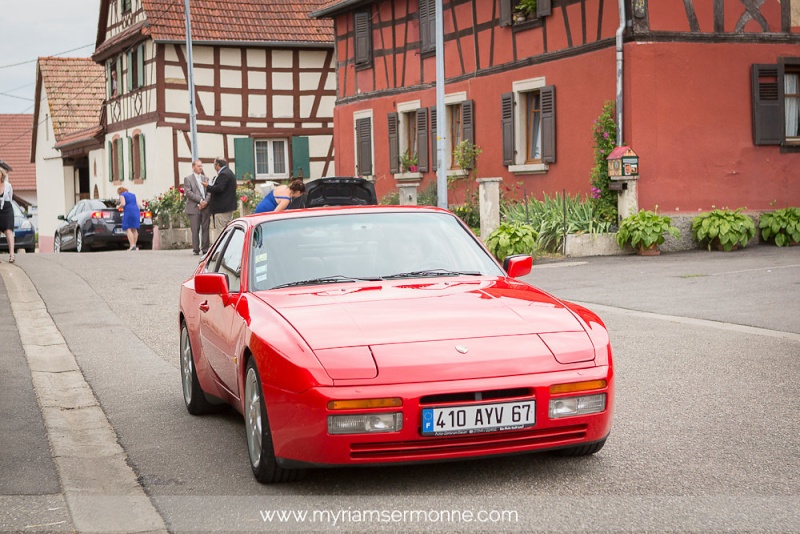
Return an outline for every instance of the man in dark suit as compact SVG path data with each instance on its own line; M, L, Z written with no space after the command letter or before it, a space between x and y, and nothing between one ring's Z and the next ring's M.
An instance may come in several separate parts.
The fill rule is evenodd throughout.
M194 255L199 255L200 251L205 254L210 247L209 225L210 221L210 209L208 205L210 198L206 191L208 184L208 178L203 174L202 163L199 159L193 162L192 167L193 173L184 178L184 194L186 198L185 211L189 218L192 237L192 247ZM202 247L201 244L201 233L202 235Z
M212 215L214 219L214 227L218 229L224 228L233 218L233 211L237 208L236 189L237 185L235 176L233 172L227 165L227 161L224 158L220 157L215 159L214 165L217 175L207 187L207 192L211 194L211 198L209 206Z

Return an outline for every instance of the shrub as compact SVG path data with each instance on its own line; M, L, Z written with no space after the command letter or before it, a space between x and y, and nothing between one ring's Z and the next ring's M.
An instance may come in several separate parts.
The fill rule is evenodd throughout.
M800 208L794 207L789 207L772 212L765 213L761 216L759 226L761 230L761 236L766 241L773 239L776 245L781 246L787 246L791 243L796 243L800 242Z
M744 247L755 235L755 224L749 216L741 212L742 208L735 210L725 209L716 209L710 212L704 213L692 219L692 230L694 239L702 244L706 243L709 250L715 242L719 247L725 251L731 251L740 246Z
M673 226L670 217L657 215L654 211L641 210L637 213L630 215L621 221L616 237L617 243L622 246L629 242L634 248L647 249L653 245L657 246L663 244L666 232L676 238L680 236L680 230Z
M607 101L604 105L601 115L593 122L594 158L594 166L591 172L592 193L598 218L611 224L616 224L618 216L617 203L617 193L608 189L609 182L607 158L613 149L616 141L617 127L614 119L615 105L613 101Z
M534 228L528 224L504 221L489 235L486 241L486 245L490 252L502 263L507 256L517 254L532 254L536 244L537 234Z
M153 213L153 217L161 226L180 225L184 223L186 218L184 211L185 207L185 199L183 187L177 188L172 186L165 192L153 198L143 202L143 207L148 209Z

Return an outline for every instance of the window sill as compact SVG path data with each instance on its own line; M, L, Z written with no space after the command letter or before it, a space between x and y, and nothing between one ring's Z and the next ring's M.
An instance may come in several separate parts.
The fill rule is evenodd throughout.
M542 174L546 173L549 169L548 165L544 163L537 163L533 164L510 165L508 168L509 172L516 174Z
M538 18L534 18L519 22L514 22L511 27L514 32L540 27L542 26L542 20Z
M407 172L405 173L396 173L392 175L396 181L418 181L423 178L423 174L420 172Z
M451 169L446 172L447 178L459 178L468 176L468 171L461 169Z

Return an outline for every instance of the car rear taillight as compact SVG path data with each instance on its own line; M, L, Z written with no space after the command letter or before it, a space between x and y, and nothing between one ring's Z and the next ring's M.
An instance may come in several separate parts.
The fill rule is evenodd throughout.
M144 218L152 218L152 212L150 211L142 211L140 215Z
M96 219L111 218L111 213L100 211L96 211L91 214L91 218Z

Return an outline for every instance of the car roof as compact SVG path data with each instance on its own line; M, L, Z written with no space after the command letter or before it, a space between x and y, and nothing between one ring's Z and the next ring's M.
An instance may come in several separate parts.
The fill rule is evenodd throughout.
M249 215L236 219L243 221L250 226L254 226L266 221L281 219L286 219L329 216L336 214L343 215L361 213L359 214L402 212L423 212L449 214L452 215L452 212L441 208L430 206L398 205L368 205L364 206L349 206L321 207L290 210L284 210L280 212L271 212Z

